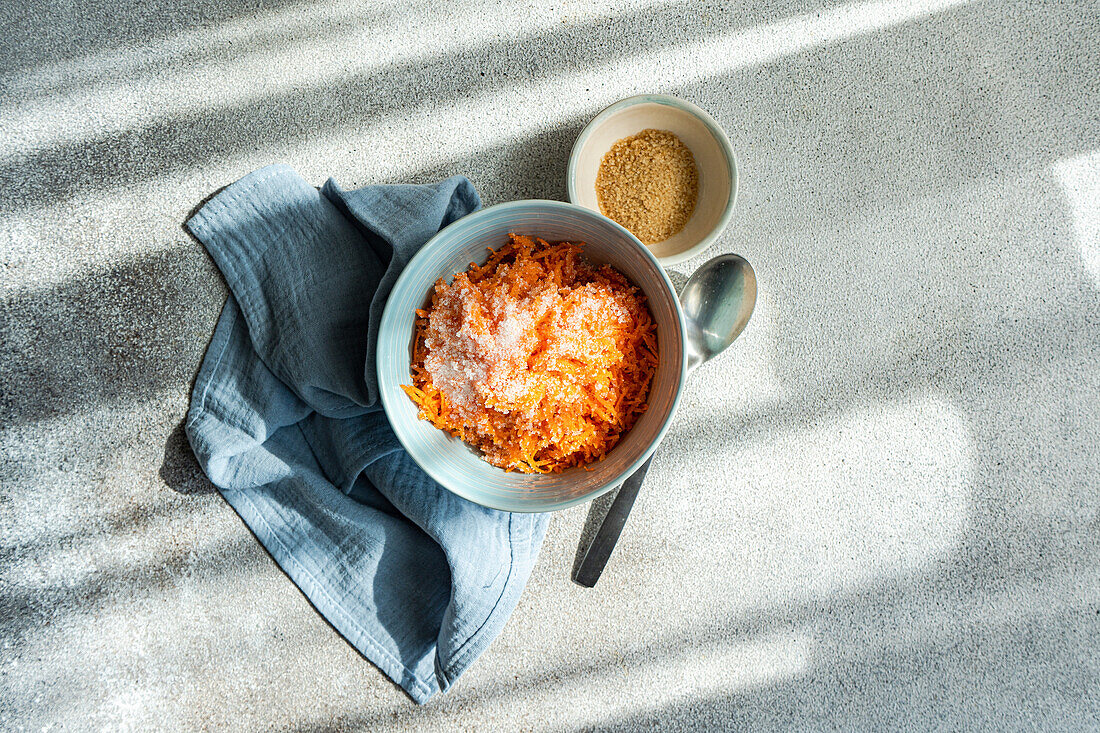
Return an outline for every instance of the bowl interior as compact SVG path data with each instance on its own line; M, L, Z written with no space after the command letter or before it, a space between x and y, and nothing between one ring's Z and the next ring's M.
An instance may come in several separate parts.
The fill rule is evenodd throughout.
M626 230L604 217L566 203L544 201L519 201L483 209L450 225L429 242L404 269L388 299L379 330L377 368L382 401L396 435L415 461L434 479L452 492L483 505L509 511L545 511L563 508L594 497L620 483L648 457L666 430L678 403L686 371L684 352L685 334L679 303L663 269ZM575 468L556 474L535 475L504 471L483 461L472 447L417 418L417 407L399 387L410 382L410 366L416 308L425 307L437 278L450 278L473 263L487 260L487 246L500 247L512 232L537 236L550 241L585 241L585 254L592 262L612 264L644 291L657 326L659 362L649 394L647 411L603 460L589 466L590 470Z
M705 249L725 226L731 213L736 189L736 167L723 133L703 112L681 100L658 98L660 101L636 101L632 98L609 108L595 118L578 140L570 164L569 196L571 201L594 211L600 211L595 186L597 173L603 157L617 141L648 128L667 130L678 136L694 155L699 174L699 189L696 209L683 230L667 240L649 246L650 251L666 265L682 261Z

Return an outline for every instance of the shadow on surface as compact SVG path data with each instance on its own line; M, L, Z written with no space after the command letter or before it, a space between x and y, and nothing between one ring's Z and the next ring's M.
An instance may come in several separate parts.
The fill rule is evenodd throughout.
M1096 15L1070 4L1023 9L976 3L902 27L670 90L716 111L741 153L746 192L727 238L755 263L775 310L773 375L787 396L780 405L725 415L729 447L831 421L925 388L945 396L962 415L974 446L972 521L961 546L917 577L877 582L848 593L768 605L619 651L628 666L714 652L716 642L739 643L788 626L807 630L818 649L800 676L623 716L615 723L625 730L654 724L780 726L795 720L849 726L999 723L986 717L1001 705L1011 725L1027 705L1048 725L1085 726L1096 711L1097 614L1084 579L1095 577L1097 513L1096 364L1100 356L1096 285L1083 268L1068 209L1048 166L1100 146L1096 58L1088 53ZM22 291L4 302L3 395L5 416L26 422L102 404L122 403L189 380L213 325L209 307L188 306L205 287L213 301L217 279L197 249L153 256L53 288ZM361 79L333 86L329 104L366 105L362 120L305 109L305 97L270 100L248 107L180 120L180 150L169 146L170 126L104 138L73 150L41 152L36 165L60 175L60 198L102 183L113 186L155 173L139 146L167 146L169 170L201 165L210 155L233 154L283 138L302 139L313 124L329 130L370 121L373 90ZM413 181L468 170L488 198L561 195L565 153L588 112L583 110L555 132L484 149L408 175ZM474 673L446 698L417 712L417 723L447 723L459 712L479 713L485 700L520 702L542 689L611 672L621 663L610 654L580 666L534 663L514 681L479 690ZM98 611L116 595L89 587L4 596L1 614L16 633L53 618L54 608ZM302 723L302 730L390 724L396 714L389 710ZM399 70L406 74L434 74L450 62L469 74L476 53ZM164 450L171 474L192 472L175 432ZM729 386L701 369L693 389L720 396ZM97 160L91 171L74 170L64 156L78 153ZM685 425L677 430L690 450L710 450ZM230 143L218 133L239 122L257 119ZM35 195L45 200L49 173L39 176ZM129 588L122 571L104 580ZM233 560L220 552L206 562L227 565ZM520 66L524 79L547 69ZM659 14L646 32L661 32ZM441 93L467 93L445 84Z
M0 633L7 643L18 648L28 637L72 615L91 616L103 613L113 605L141 598L151 599L166 592L199 568L216 576L227 573L255 571L266 562L266 554L248 533L239 532L222 542L197 551L193 545L183 546L165 555L136 562L114 557L118 544L108 549L109 541L119 539L113 532L136 532L148 535L147 539L161 546L165 538L154 535L149 526L150 513L142 520L127 523L106 536L73 535L55 539L56 544L39 544L36 550L47 553L76 547L97 559L95 570L72 578L31 586L8 584L0 598ZM27 548L14 548L0 557L0 569L16 560ZM189 513L195 509L188 505L184 510L154 511L159 516Z
M854 175L845 188L821 203L834 210L869 198L909 196L922 189L949 187L960 178L1010 174L1026 161L1052 161L1096 143L1095 121L1082 112L1100 105L1100 91L1091 82L1098 63L1087 53L1089 28L1074 17L1080 12L1068 4L1052 5L1022 16L981 1L868 36L830 44L774 63L715 76L667 90L716 110L729 110L729 94L748 101L775 100L776 110L749 106L740 111L741 119L718 118L733 134L736 149L749 151L760 142L745 139L745 129L797 136L788 150L800 172L824 163ZM694 5L675 3L628 13L624 19L601 19L421 60L404 61L316 88L290 90L215 110L180 114L145 126L46 148L0 167L0 184L13 193L0 204L7 212L64 200L90 189L112 188L234 157L278 141L315 139L330 132L381 126L401 116L436 114L440 104L471 98L504 84L523 84L551 74L579 71L628 53L637 44L652 48L708 37L733 27L774 20L776 11L742 10L713 23L705 14L686 24ZM1022 64L1031 77L989 74L989 53L1008 71ZM631 47L615 41L614 27L628 21L635 32ZM1052 91L1068 81L1084 97L1070 100ZM830 192L831 181L801 181L809 191ZM1056 52L1063 62L1055 66L1037 65L1031 61ZM533 45L547 50L550 60L526 52ZM858 145L870 131L882 145ZM503 72L484 75L487 57ZM1057 30L1068 27L1080 33L1068 38ZM586 120L594 109L578 109L578 116ZM956 33L958 26L969 26L975 33ZM938 118L967 125L934 124ZM867 72L889 67L889 76Z
M1050 604L1046 582L1076 584L1085 579L1045 577L1039 567L1004 576L996 589L978 585L961 592L951 566L921 576L876 582L857 591L768 606L660 637L643 635L631 646L603 650L589 661L562 665L535 664L489 687L469 679L427 707L403 711L415 716L417 725L444 725L462 715L497 708L501 701L523 701L586 684L608 686L608 680L622 681L623 669L650 670L696 662L708 666L730 651L775 636L803 637L809 642L808 663L788 678L737 683L739 677L753 669L727 668L715 679L684 678L684 689L727 690L728 699L707 693L655 711L648 707L648 698L626 692L619 716L602 722L640 731L690 725L689 715L697 715L703 730L755 725L782 728L828 720L840 728L873 728L904 714L913 718L911 726L926 727L933 721L962 723L1000 716L1007 723L1040 714L1052 724L1084 719L1090 712L1080 704L1067 706L1100 675L1100 608L1096 597L1060 595L1058 604ZM341 718L304 722L292 728L299 731L367 728L395 720L394 710L379 710ZM991 692L1001 707L980 705ZM1100 559L1095 552L1081 559L1083 565ZM1087 703L1100 712L1100 698ZM1028 708L1037 699L1045 706Z
M217 493L217 489L207 478L198 464L187 438L184 421L180 421L173 430L165 444L163 461L158 474L167 486L178 493L186 495Z
M734 25L748 25L774 20L777 11L750 5L727 12L724 23L708 23L706 16L697 16L694 2L684 0L529 34L520 38L506 38L440 55L388 64L362 74L335 78L321 86L297 87L238 104L177 115L135 128L103 134L93 139L54 145L0 166L0 186L14 194L0 201L0 211L14 211L64 200L90 189L112 188L186 169L201 168L211 160L223 160L282 141L316 139L334 131L383 126L402 117L439 114L440 106L506 85L525 84L551 74L574 72L629 54L641 45L651 49L673 46L682 41L710 36ZM623 43L615 30L625 23L633 29L630 44ZM784 9L788 12L802 12L820 5L801 1ZM597 110L578 110L585 118ZM529 53L532 47L542 48L542 54Z
M1096 660L1100 650L1100 609L1076 608L939 630L902 647L851 647L834 638L832 648L820 650L816 664L796 678L683 701L656 709L625 713L599 727L618 733L663 729L726 730L788 730L793 726L811 729L910 730L957 724L972 730L1084 730L1094 727L1100 719L1100 698L1093 694L1100 672ZM838 656L829 661L819 658L834 653Z
M120 30L117 19L110 16L106 28L95 4L84 15L72 16L58 10L45 34L18 38L0 62L0 86L9 104L19 105L29 101L45 102L58 95L96 93L104 94L171 74L197 69L206 70L260 53L281 54L303 42L315 43L321 39L334 46L353 42L365 32L383 32L402 21L414 3L401 2L357 8L289 0L235 7L233 3L205 3L199 0L164 18L163 9L150 5L143 6L153 12L145 20L154 32L143 36L143 23L130 23ZM3 19L0 23L15 24L41 22L43 18L21 17ZM70 44L87 36L88 40L74 50ZM66 36L60 44L50 37L55 34ZM183 25L164 24L165 20Z
M0 26L3 30L4 43L0 50L0 72L13 72L86 56L89 52L137 45L194 30L198 27L211 26L269 11L298 5L297 0L186 0L170 4L149 3L136 0L113 2L94 0L77 5L59 0L40 0L36 2L5 2L0 11Z
M202 249L190 245L132 259L122 264L41 290L29 289L16 292L0 301L0 321L5 335L0 347L0 411L7 425L57 417L92 406L127 405L154 397L168 386L189 384L213 328L208 306L224 287Z

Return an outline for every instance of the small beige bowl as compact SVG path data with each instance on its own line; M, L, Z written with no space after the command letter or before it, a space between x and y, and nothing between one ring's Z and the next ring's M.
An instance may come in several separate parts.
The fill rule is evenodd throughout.
M582 130L573 147L567 167L567 196L572 203L600 213L595 186L598 169L603 157L615 142L649 128L671 131L692 151L699 173L699 191L695 211L683 230L667 240L647 246L663 266L673 265L693 257L708 248L729 223L735 205L737 190L737 168L734 153L725 133L709 114L690 102L666 95L640 95L621 100L603 110Z

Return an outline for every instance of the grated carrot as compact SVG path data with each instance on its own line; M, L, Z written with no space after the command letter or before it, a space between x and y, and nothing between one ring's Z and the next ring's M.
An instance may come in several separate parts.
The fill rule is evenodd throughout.
M646 397L657 363L656 327L642 294L611 266L594 267L581 256L583 243L556 242L511 234L509 243L493 251L484 265L472 264L449 284L442 279L436 283L428 310L417 310L415 344L411 370L412 384L401 387L419 408L419 417L478 448L489 463L505 469L531 473L556 472L602 459L646 409Z

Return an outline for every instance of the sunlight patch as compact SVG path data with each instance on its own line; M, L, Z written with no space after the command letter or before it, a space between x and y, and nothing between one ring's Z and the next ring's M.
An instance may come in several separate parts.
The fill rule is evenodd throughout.
M691 611L701 615L727 613L733 607L748 609L856 590L876 582L916 574L957 549L969 522L975 444L965 418L952 402L932 392L881 404L861 405L836 415L805 415L795 424L786 422L754 430L752 417L740 436L734 430L722 445L713 440L682 461L664 482L668 490L647 493L648 513L655 517L676 517L675 521L654 523L626 537L627 552L664 543L672 560L656 565L654 584L675 584L685 594L714 606ZM699 577L676 578L660 575L686 566L712 569Z
M621 663L601 672L569 678L564 684L544 686L523 701L529 709L555 709L557 719L551 721L564 729L574 729L579 725L609 726L618 721L704 700L725 697L747 689L784 682L804 674L812 661L813 641L807 632L783 630L737 641L719 640L712 644L686 644L672 649L656 648L649 651L644 663L622 659ZM542 720L538 727L546 729L548 720ZM568 699L569 705L556 704Z
M1057 163L1055 168L1071 205L1077 241L1085 267L1096 282L1100 285L1100 206L1100 151L1096 151Z

